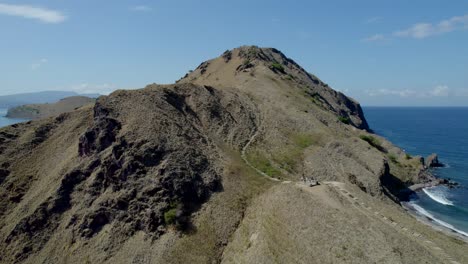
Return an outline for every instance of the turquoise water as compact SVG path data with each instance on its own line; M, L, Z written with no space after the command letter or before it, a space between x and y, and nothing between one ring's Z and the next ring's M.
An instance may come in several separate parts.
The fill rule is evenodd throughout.
M7 114L7 110L9 109L0 108L0 127L2 127L18 123L28 121L24 119L6 118L5 115Z
M433 173L439 177L450 179L460 184L460 188L449 189L442 186L431 188L427 188L417 194L411 202L421 214L437 219L441 225L455 229L468 236L468 108L405 108L383 107L364 107L365 116L374 132L385 137L411 154L426 156L432 153L437 153L441 162L448 166L442 168L434 169Z

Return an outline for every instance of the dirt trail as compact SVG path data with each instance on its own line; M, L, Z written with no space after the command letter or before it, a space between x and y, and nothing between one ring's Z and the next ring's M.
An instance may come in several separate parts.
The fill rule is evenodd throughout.
M278 182L282 182L279 179L271 177L265 173L261 171L251 164L248 160L246 156L246 152L248 148L258 135L259 131L258 127L255 132L251 137L247 143L242 149L241 153L241 157L247 165L253 169L258 173L264 177L271 181Z
M421 242L420 244L427 248L441 257L441 261L452 264L461 264L456 261L443 250L439 247L433 242L419 233L415 232L401 224L394 221L389 217L386 216L379 211L367 205L354 195L350 192L344 188L345 183L335 182L324 182L323 184L335 189L346 199L359 211L368 216L376 218L389 225L393 227L396 231L404 234L411 238Z
M335 182L332 181L328 182L323 182L323 184L332 188L333 188L347 200L359 211L370 218L375 218L394 228L398 232L403 234L418 242L439 257L441 262L452 264L462 264L455 260L433 242L419 233L415 232L401 224L394 221L389 217L386 216L379 211L367 205L350 192L344 188L345 184L340 182ZM270 176L258 169L250 163L246 156L246 152L255 139L258 135L260 130L257 128L254 134L250 138L246 145L242 149L241 156L245 163L261 175L271 181L278 182L285 184L295 183L296 187L318 194L321 198L323 195L323 189L320 185L316 187L311 187L307 186L301 182L284 181ZM339 205L333 204L329 206L336 207ZM336 169L333 165L333 169L336 170Z

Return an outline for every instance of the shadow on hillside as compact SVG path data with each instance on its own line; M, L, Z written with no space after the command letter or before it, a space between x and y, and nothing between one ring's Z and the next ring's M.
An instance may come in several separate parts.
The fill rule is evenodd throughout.
M408 202L410 197L414 192L406 186L406 184L389 172L384 175L381 179L381 186L382 184L384 194L386 195L395 202L399 204L401 203L399 202Z

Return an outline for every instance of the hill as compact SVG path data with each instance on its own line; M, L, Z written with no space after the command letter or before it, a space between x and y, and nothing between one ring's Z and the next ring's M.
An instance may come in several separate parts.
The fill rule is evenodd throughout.
M468 263L467 243L431 229L406 213L400 205L400 190L420 181L421 163L418 157L412 158L383 138L372 134L358 103L331 88L276 49L245 46L226 52L218 58L205 62L174 85L150 85L143 89L130 91L121 90L97 99L96 103L61 115L0 129L0 262L13 263L359 263ZM317 179L322 185L311 187L304 184L303 179Z
M74 92L66 91L41 91L43 92L24 93L9 95L0 96L0 108L9 108L29 104L38 104L53 103L58 101L67 97L77 96L80 95ZM100 96L97 94L82 94L79 96L85 96L87 97L96 98Z
M67 97L58 101L54 103L38 104L33 104L23 105L15 107L9 109L6 117L11 118L38 119L53 116L72 111L76 109L85 105L94 103L96 99L83 96L73 96L71 97Z

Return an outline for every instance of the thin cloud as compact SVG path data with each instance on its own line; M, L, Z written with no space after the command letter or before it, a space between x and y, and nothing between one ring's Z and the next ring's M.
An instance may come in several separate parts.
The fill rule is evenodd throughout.
M32 70L36 70L43 66L44 64L48 63L48 60L46 59L42 59L38 61L33 63L30 65Z
M64 14L59 11L38 7L27 5L20 5L0 4L0 14L21 17L29 19L33 19L38 20L45 23L60 23L66 20L68 18Z
M445 97L449 96L450 89L445 85L441 85L436 87L428 93L430 94L428 95L435 97Z
M374 17L372 17L366 20L365 23L367 24L371 24L380 22L383 18L378 16Z
M377 90L370 90L366 91L367 95L372 96L370 97L383 96L389 96L389 95L393 96L406 97L410 97L416 95L417 93L416 91L407 89L401 90L380 89L379 89Z
M406 37L418 39L421 39L460 30L468 29L468 14L463 16L456 16L446 20L440 22L435 24L429 23L418 23L404 30L396 31L393 35L397 37Z
M460 96L463 94L468 96L467 90L461 90L453 91L446 85L439 85L429 90L423 91L419 91L408 89L400 89L402 90L394 89L387 89L367 90L366 93L367 95L372 97L387 96L396 96L404 98L418 98L439 97Z
M151 7L143 5L137 5L139 6L135 6L131 8L131 10L139 12L149 12L153 10Z
M113 84L105 83L101 84L97 84L81 83L82 84L73 85L67 89L75 92L79 94L92 94L99 93L97 94L107 95L116 90L118 88Z
M374 35L373 35L369 37L362 39L363 42L373 42L385 40L385 36L382 34L376 34Z

